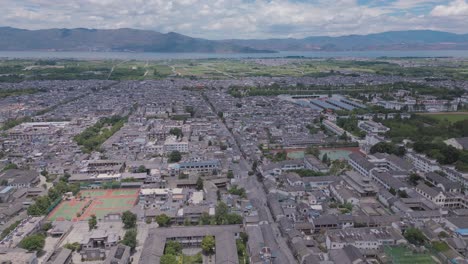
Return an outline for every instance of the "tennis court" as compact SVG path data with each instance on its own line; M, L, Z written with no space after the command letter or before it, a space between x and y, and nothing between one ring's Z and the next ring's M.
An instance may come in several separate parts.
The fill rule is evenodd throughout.
M58 220L72 220L77 217L77 213L81 212L84 206L86 205L87 201L71 200L73 201L63 201L51 212L49 216L49 220L53 221Z
M390 257L391 263L396 264L434 264L436 263L432 258L430 254L418 253L414 253L410 250L404 247L386 247L385 250L386 254Z
M91 215L95 215L99 218L102 218L107 215L113 213L121 213L132 208L136 204L139 192L139 189L117 189L115 190L85 190L80 192L75 199L62 201L49 215L49 220L69 220L76 221L87 220Z
M83 190L85 191L81 191L79 194L80 197L96 197L105 196L107 191L105 190Z

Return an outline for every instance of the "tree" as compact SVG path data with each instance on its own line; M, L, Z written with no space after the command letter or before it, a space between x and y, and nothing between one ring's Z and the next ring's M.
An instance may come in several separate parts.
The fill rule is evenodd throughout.
M72 250L73 252L79 250L81 246L78 242L73 242L75 243L68 243L63 246L65 248Z
M439 238L445 238L449 237L448 233L444 231L441 231L438 235Z
M235 224L241 224L243 223L243 219L241 215L234 213L230 213L225 216L226 221L226 224L232 225Z
M3 186L7 186L8 184L8 180L4 179L3 178L0 182L0 185Z
M226 220L226 216L228 213L228 206L223 202L219 202L217 206L216 205L215 216L215 220L218 225L224 224Z
M236 185L234 185L227 191L231 194L240 196L244 198L246 197L246 192L245 188L240 188Z
M214 253L215 245L215 240L213 236L205 236L202 241L201 243L201 247L204 253L209 255Z
M169 133L172 135L176 136L177 138L181 138L183 137L183 133L181 129L179 128L173 128L171 129L170 129Z
M404 190L398 190L397 193L400 198L407 198L409 197L406 191Z
M45 236L41 234L36 234L25 237L19 244L20 247L29 251L37 251L42 250L45 244Z
M308 148L307 146L306 153L306 154L316 156L314 157L318 157L320 155L320 151L317 147L309 146Z
M200 218L200 224L203 225L210 225L212 220L212 217L208 214L210 213L204 212L203 212Z
M182 156L180 152L178 151L172 151L169 155L169 162L172 163L179 162L182 158Z
M378 153L382 153L393 154L399 156L404 156L406 153L406 151L405 147L401 146L398 146L393 143L385 142L380 142L372 146L370 150L371 154Z
M329 161L327 153L325 153L322 157L322 162L326 164L328 164Z
M340 140L347 141L349 140L349 138L346 132L342 132L344 133L339 137Z
M256 171L258 164L256 160L252 163L252 171Z
M168 254L164 254L161 258L160 260L160 264L178 264L178 262L176 256Z
M179 255L182 251L182 247L180 243L176 241L167 241L165 249L164 254L175 255Z
M128 230L127 230L122 241L121 242L122 244L130 247L132 251L133 250L134 250L137 244L137 238L136 240L137 234L137 230L135 229L130 229Z
M136 173L137 172L138 173L146 173L147 172L147 168L143 165L140 165L137 169Z
M416 228L409 228L404 232L404 236L411 244L418 245L422 245L425 241L426 239L422 231Z
M409 175L408 181L414 186L416 186L421 179L421 177L417 174L415 173L413 173Z
M397 193L397 192L394 188L390 188L389 191L392 195L396 195Z
M198 177L196 184L196 189L199 191L203 190L204 186L203 179L200 177Z
M170 217L165 214L157 215L155 219L159 226L164 227L169 226L171 220Z
M18 166L14 163L10 163L6 165L3 169L3 171L6 171L12 169L18 169Z
M122 215L122 221L124 225L124 228L127 229L133 228L136 226L137 216L137 215L129 211L124 211Z
M243 243L247 243L249 238L248 234L244 232L241 232L240 235L240 237L243 242Z
M229 179L235 178L234 177L234 173L230 170L229 172L228 170L227 177Z
M95 229L97 226L97 219L95 215L94 214L92 215L91 216L88 221L89 230Z
M53 227L52 224L53 223L47 222L43 224L41 228L43 231L47 231L51 229Z

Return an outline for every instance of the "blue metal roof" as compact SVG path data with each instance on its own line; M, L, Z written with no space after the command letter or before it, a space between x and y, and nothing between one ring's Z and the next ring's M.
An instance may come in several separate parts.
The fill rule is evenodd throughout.
M339 110L341 109L324 101L318 100L311 100L310 102L313 104L322 108L325 109Z
M461 235L468 235L468 229L457 229L456 232Z
M12 189L14 188L12 186L8 186L4 188L0 191L0 194L2 194L6 193Z
M312 104L308 102L302 101L297 101L296 103L299 105L311 108L315 110L321 110L323 109L319 107Z
M365 105L358 103L354 101L349 100L345 98L341 98L340 101L344 103L352 105L356 107L363 108L368 108Z
M331 99L328 99L325 101L331 104L339 107L346 110L352 110L356 108L348 104L342 103L342 102Z

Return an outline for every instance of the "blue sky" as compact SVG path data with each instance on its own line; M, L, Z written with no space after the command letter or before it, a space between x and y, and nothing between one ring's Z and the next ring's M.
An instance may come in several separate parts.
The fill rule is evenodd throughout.
M74 28L78 27L107 29L120 28L136 28L168 32L173 31L192 36L213 39L246 38L280 38L291 37L300 38L309 36L361 34L375 33L393 30L426 29L439 30L460 33L468 33L468 0L434 0L430 1L418 0L337 0L333 1L325 0L0 0L3 13L0 17L0 26L9 26L30 29L55 28Z

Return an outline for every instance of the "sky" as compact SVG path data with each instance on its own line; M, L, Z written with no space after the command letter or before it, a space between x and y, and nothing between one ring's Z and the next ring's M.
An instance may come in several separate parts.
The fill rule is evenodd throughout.
M104 29L129 28L153 30L165 33L175 32L191 36L210 39L281 38L300 38L310 36L334 36L354 34L365 34L396 30L425 29L438 30L459 33L468 33L468 0L435 0L429 1L417 0L279 0L0 0L1 12L0 25L28 29L63 28L91 28Z

